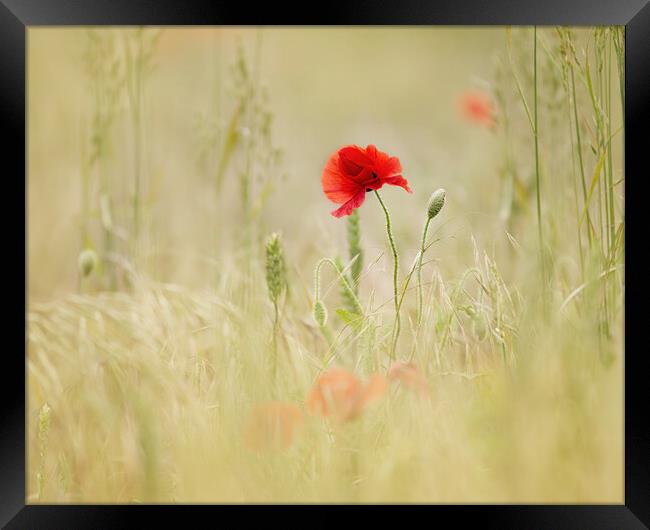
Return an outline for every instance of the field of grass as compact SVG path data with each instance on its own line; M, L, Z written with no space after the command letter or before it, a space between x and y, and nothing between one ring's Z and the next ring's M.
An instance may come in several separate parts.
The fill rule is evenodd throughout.
M623 503L624 92L623 28L494 28L115 28L31 28L28 32L28 280L27 349L29 503L270 502L522 502ZM331 154L348 144L373 145L399 159L413 194L388 184L381 189L399 261L397 276L382 205L370 191L353 216L334 218L320 178ZM443 208L428 220L429 197L443 187Z

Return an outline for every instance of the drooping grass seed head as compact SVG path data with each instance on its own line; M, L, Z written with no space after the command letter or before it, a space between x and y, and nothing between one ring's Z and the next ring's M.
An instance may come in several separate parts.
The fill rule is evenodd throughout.
M322 327L326 325L328 316L327 310L325 306L321 300L317 300L314 305L313 311L313 315L315 320L318 324L318 325Z
M427 210L428 218L432 219L439 214L443 207L445 202L446 191L441 188L433 192L429 200Z
M78 266L82 277L86 277L90 275L96 267L98 262L98 258L96 253L91 249L84 249L80 254L78 260Z
M270 300L275 304L286 289L287 284L286 279L286 269L282 247L280 237L276 232L270 236L266 245L266 277L269 295Z

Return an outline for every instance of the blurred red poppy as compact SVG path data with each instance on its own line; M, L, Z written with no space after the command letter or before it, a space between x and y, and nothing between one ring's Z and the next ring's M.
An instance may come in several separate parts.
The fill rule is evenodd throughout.
M307 408L313 414L331 418L336 422L344 422L356 418L365 407L383 396L387 385L386 379L378 373L370 377L368 384L364 385L358 378L343 368L334 367L320 375L307 398Z
M391 381L398 381L404 386L419 393L421 396L428 395L428 388L426 380L413 362L406 363L402 362L396 362L390 367L388 376Z
M380 189L384 184L399 186L411 193L408 183L401 174L402 168L399 159L380 151L373 145L369 145L365 148L354 145L349 145L342 148L330 156L323 171L321 180L324 193L332 202L343 205L330 213L334 216L339 217L349 215L364 202L366 193L372 191Z
M468 91L459 96L459 107L461 112L466 119L487 127L492 128L496 125L495 114L493 104L489 95L480 91Z
M273 401L258 405L251 411L246 430L246 441L248 446L255 451L276 450L287 449L292 443L303 424L303 416L301 411L295 404Z

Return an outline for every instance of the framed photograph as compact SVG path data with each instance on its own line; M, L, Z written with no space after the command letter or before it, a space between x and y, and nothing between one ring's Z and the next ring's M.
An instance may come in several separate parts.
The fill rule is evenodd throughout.
M2 404L0 523L8 528L112 528L151 523L154 509L181 524L191 506L274 505L402 505L453 506L455 523L475 518L492 528L647 528L650 523L650 443L642 404L648 402L644 348L629 339L644 326L643 294L642 244L626 245L629 233L642 235L645 196L650 9L644 0L620 2L450 2L353 5L315 16L273 8L172 1L0 1L1 104L10 206L24 196L25 235L10 229L23 253L25 340L6 352L4 374L17 383Z

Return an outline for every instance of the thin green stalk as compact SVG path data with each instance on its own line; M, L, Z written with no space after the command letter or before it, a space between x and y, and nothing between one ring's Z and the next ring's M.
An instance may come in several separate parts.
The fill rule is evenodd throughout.
M624 48L625 38L625 26L621 27L616 27L613 39L616 53L617 63L619 78L619 88L621 103L623 125L623 129L625 122L625 54Z
M222 88L222 47L219 38L219 32L215 31L215 42L211 49L216 56L216 60L211 61L211 65L214 69L213 77L214 89L213 88L214 95L211 100L213 108L212 111L217 121L222 119L222 102L221 98ZM214 213L214 245L215 259L219 258L220 240L222 233L221 223L219 222L220 216L220 208L217 207L212 209ZM219 206L221 196L219 182L218 178L214 187L214 204ZM224 135L222 127L217 128L215 145L224 145L223 139ZM221 271L218 267L214 267L215 282L217 286L221 278ZM214 168L214 163L209 167ZM210 152L215 153L216 149Z
M95 101L97 117L97 127L95 131L98 138L98 167L100 186L100 205L104 238L104 251L106 258L110 257L113 251L112 220L112 200L110 190L110 181L106 167L106 148L108 129L106 124L107 120L106 113L106 103L104 83L104 75L100 73L95 88ZM109 279L109 288L113 290L116 288L116 282L114 266L108 258L102 261L104 261Z
M432 218L427 216L422 235L420 252L418 257L417 276L418 299L417 314L417 323L418 329L421 324L423 303L422 280L422 276L421 272L424 252L425 252L426 239L429 226Z
M137 248L137 243L139 238L140 222L141 167L141 107L143 72L143 54L142 27L135 30L135 42L132 49L131 39L127 33L123 33L123 44L127 75L126 82L127 93L129 101L133 138L133 178L134 184L133 205L134 249Z
M360 315L364 315L364 309L349 283L349 282L342 270L337 265L334 260L327 258L322 258L318 263L315 270L315 284L318 288L315 292L315 300L320 300L320 270L323 264L328 263L334 268L343 287L347 293L350 299L353 303L356 310Z
M274 317L272 339L272 381L275 386L277 375L277 360L278 356L277 339L279 328L279 313L277 300L273 302L274 310Z
M480 270L475 267L473 267L466 270L461 277L453 295L453 299L451 299L451 308L449 316L443 330L442 336L436 351L436 362L439 370L441 367L441 358L440 353L447 340L453 319L455 315L455 309L465 281L470 274L474 274L479 279L481 275Z
M612 103L611 99L611 64L612 60L611 55L612 51L611 49L612 41L610 37L607 44L607 58L606 100L607 118L607 135L608 139L607 150L607 156L608 162L606 167L608 208L608 224L609 224L607 261L610 262L615 251L615 241L616 237L615 230L615 222L614 195L613 190L614 186L613 181L613 159L611 141L611 107ZM607 293L609 287L609 295L611 300L615 299L614 286L608 277L605 281L605 289ZM609 324L606 320L606 331L609 336Z
M401 325L400 318L398 294L398 279L399 259L392 232L391 225L391 220L389 212L380 195L376 189L374 192L384 212L386 220L386 230L392 253L394 262L393 273L393 286L395 313L395 321L393 331L393 336L390 354L390 358L394 361L396 347Z
M507 29L507 33L506 44L508 53L508 57L517 90L520 97L524 106L525 113L532 129L534 126L529 107L522 89L521 83L518 76L516 72L515 65L512 56L510 41L510 31L511 30Z
M613 158L611 144L611 59L611 38L608 42L607 61L607 66L608 70L607 75L607 125L608 147L607 155L608 159L608 164L607 168L608 177L607 186L609 202L609 207L608 211L609 217L610 241L608 252L608 257L612 256L615 238L615 218L613 186Z
M596 120L596 125L599 145L598 152L603 148L602 135L603 128L601 110L595 94L588 57L587 55L585 62L585 66L583 76L592 105ZM600 180L600 168L598 168L598 215L599 229L598 238L601 254L604 254L603 241L603 221L602 198L602 188ZM598 51L595 50L596 57L598 60Z
M570 66L571 77L572 101L573 105L574 121L576 132L576 136L577 148L583 194L583 199L587 222L587 232L588 244L590 251L592 246L592 236L591 231L592 225L587 200L587 194L583 156L582 155L582 146L576 97L575 80L573 65Z
M86 151L85 132L84 124L82 122L81 126L82 130L81 137L81 172L81 205L82 211L81 216L82 218L80 236L81 236L80 245L82 250L87 245L88 241L89 204L90 199L89 192L90 169L88 164L88 160Z
M605 106L602 112L606 112L607 98L607 88L605 82L605 74L604 70L607 62L604 43L598 46L598 62L599 92L600 107ZM604 183L599 182L599 188L604 186L603 192L605 224L604 224L606 243L606 251L603 256L608 256L611 244L611 240L609 227L610 211L609 195L607 187L609 181L608 170L608 164L604 164ZM599 130L599 141L602 149L606 149L605 138L607 125L602 120ZM611 150L607 148L607 157L611 157Z
M584 260L582 239L580 223L580 211L578 201L578 187L576 169L575 144L572 132L571 105L571 98L567 90L567 104L569 112L568 116L569 134L571 145L572 168L574 188L574 199L576 214L576 222L580 263L581 277L582 282L584 283Z
M332 334L327 324L327 320L328 320L326 307L322 301L320 295L320 267L324 260L321 260L317 265L314 272L314 297L313 316L327 342L329 347L332 348L334 341Z
M110 258L113 251L112 215L113 209L112 202L112 198L110 194L110 180L106 168L106 163L104 155L102 155L99 162L100 172L101 177L100 180L104 183L102 196L100 196L100 208L103 210L102 213L104 232L104 238L105 254L107 259L103 260L106 265L109 278L109 288L114 291L117 287L117 283L114 264L112 264Z
M599 153L602 160L605 156L605 151L601 151L607 148L607 156L611 159L611 149L605 141L606 129L610 125L603 122L605 118L603 105L606 105L607 93L605 82L606 51L603 39L604 35L601 31L596 30L595 54L597 73L597 93L594 89L588 60L586 64L585 74L594 112L596 116L597 136L599 147ZM610 166L606 164L602 170L605 179L600 178L601 169L598 169L598 202L600 226L600 238L601 253L604 262L606 262L611 244L612 237L609 229L610 217L610 195L607 189L610 178L608 174ZM602 334L608 335L609 305L608 283L606 278L602 284L603 308L604 317L599 328Z
M134 131L134 160L135 182L134 205L134 236L136 249L139 240L140 224L140 207L142 156L142 89L143 75L142 68L143 68L142 29L138 33L138 44L137 61L135 71L135 105L133 109Z
M275 384L276 379L277 351L277 339L280 329L279 301L286 295L287 289L286 266L280 237L276 232L269 237L266 246L266 278L269 298L273 305L274 311L272 341L272 379Z
M534 130L535 156L536 201L537 210L538 230L539 247L541 268L543 295L544 312L546 313L546 277L544 253L544 244L541 213L541 196L540 181L539 158L538 123L538 97L537 90L538 86L537 77L537 37L536 26L534 26Z

